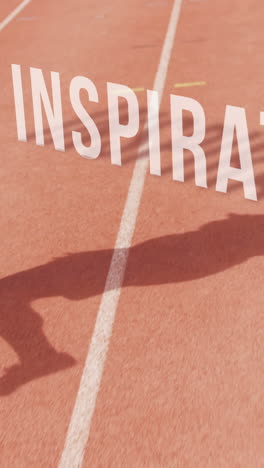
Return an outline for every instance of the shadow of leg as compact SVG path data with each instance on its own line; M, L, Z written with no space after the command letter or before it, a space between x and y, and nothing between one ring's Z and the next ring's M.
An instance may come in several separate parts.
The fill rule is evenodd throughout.
M66 353L57 352L48 341L42 330L42 320L37 313L32 310L30 306L27 307L16 304L16 314L11 314L10 308L8 314L4 314L6 319L1 323L1 334L4 339L13 349L19 357L20 363L5 369L4 374L0 379L0 395L8 395L22 385L34 379L65 369L74 365L76 361L71 356ZM11 309L14 310L14 304Z

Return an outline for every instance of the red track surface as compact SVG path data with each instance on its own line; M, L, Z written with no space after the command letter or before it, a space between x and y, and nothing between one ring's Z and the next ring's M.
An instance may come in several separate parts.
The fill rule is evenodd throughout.
M264 232L263 199L262 128L258 125L263 98L263 6L255 0L185 1L182 8L161 108L162 177L147 177L102 381L83 463L84 467L224 467L261 467L264 463L263 438L263 355L263 236ZM0 217L1 231L0 327L3 339L0 343L1 366L6 369L1 380L1 467L55 467L59 463L79 384L118 231L140 139L136 138L122 146L123 168L112 166L110 160L106 92L106 81L152 89L172 6L172 0L50 1L33 0L1 33L1 125ZM207 133L204 148L207 158L209 189L197 188L194 183L192 157L186 154L186 183L172 182L169 112L169 94L176 93L174 82L206 81L206 86L176 90L180 94L195 98L204 106L207 120ZM227 196L214 191L224 115L225 104L246 107L259 197L258 203L245 200L241 184L230 182ZM65 129L66 153L56 152L48 130L44 147L35 146L29 76L29 66L43 69L48 83L50 71L59 71L61 76ZM101 103L89 106L103 138L103 151L97 161L89 161L77 155L72 145L71 132L81 127L70 106L68 89L71 78L76 75L88 76L96 85ZM11 63L22 64L29 142L17 142L10 67ZM146 108L145 93L139 93L142 123ZM1 20L9 13L6 5L0 7ZM10 11L17 5L10 2Z

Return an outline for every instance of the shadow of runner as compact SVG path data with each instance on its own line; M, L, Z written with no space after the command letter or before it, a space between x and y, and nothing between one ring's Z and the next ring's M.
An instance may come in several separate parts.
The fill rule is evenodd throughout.
M64 257L54 259L48 263L4 278L0 280L0 334L19 356L20 364L10 367L0 381L0 395L7 395L26 382L58 371L74 365L75 361L71 356L56 351L49 342L42 330L42 319L32 308L31 303L38 298L61 296L76 301L103 293L112 256L113 249L68 254ZM218 273L241 263L254 256L263 255L264 215L240 215L232 214L225 219L208 223L197 230L184 233L168 235L148 240L131 247L123 286L143 286L176 283L194 280ZM111 288L116 288L112 283Z

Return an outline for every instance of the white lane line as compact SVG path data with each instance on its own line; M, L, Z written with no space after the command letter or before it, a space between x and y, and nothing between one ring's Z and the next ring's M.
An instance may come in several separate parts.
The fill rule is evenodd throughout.
M25 0L13 10L1 23L0 21L0 32L19 14L24 8L25 6L29 4L31 0Z
M86 361L84 367L76 400L66 438L65 444L59 464L59 468L81 468L85 449L88 440L92 419L96 405L96 401L99 390L111 335L127 262L128 253L134 231L148 165L148 143L146 136L139 148L139 157L136 161L122 217L113 255L99 309ZM180 14L182 0L174 0L174 3L155 80L153 89L159 92L159 102L161 101L164 88L176 30Z

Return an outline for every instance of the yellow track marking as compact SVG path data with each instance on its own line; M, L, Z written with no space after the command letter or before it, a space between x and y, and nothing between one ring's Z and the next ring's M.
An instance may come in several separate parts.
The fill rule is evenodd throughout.
M198 81L196 82L180 83L178 83L174 84L174 87L177 88L187 87L198 86L206 85L206 82L204 81Z

